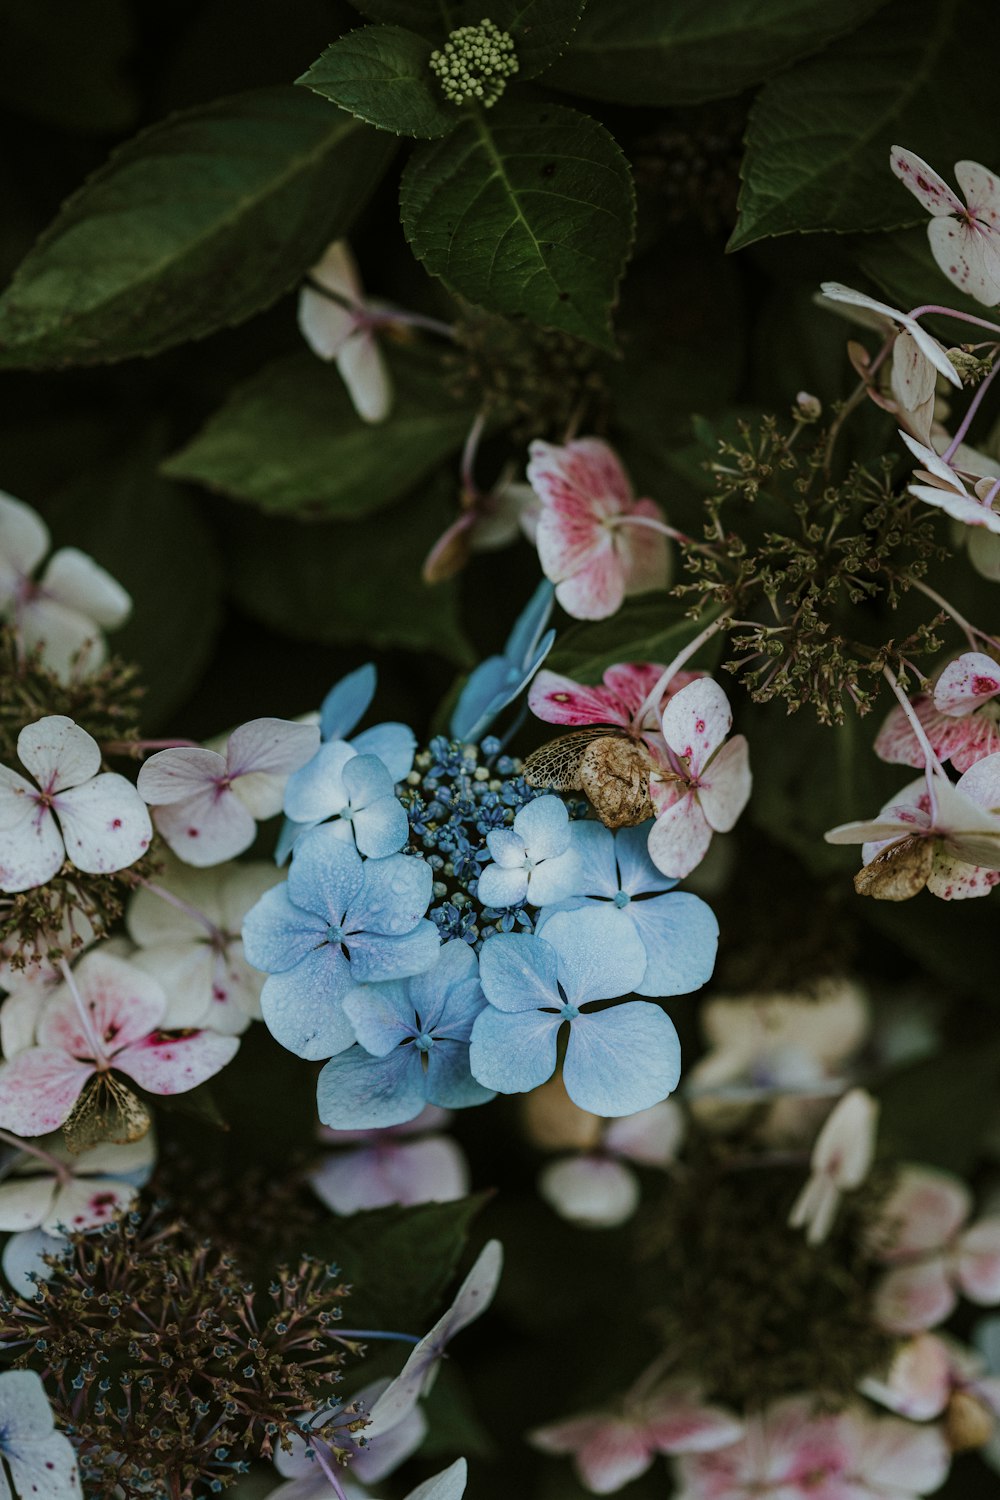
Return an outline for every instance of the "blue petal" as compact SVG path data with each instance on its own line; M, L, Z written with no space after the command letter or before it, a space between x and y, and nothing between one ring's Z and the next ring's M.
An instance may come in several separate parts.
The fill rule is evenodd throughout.
M487 847L493 859L504 869L514 869L523 867L526 856L524 840L511 828L490 829L486 836Z
M473 670L466 681L450 719L449 730L452 737L464 741L477 739L495 716L511 699L507 695L516 696L522 675L504 656L491 656Z
M505 868L493 863L483 869L478 879L477 898L482 906L500 909L516 905L525 899L528 891L529 871L524 868Z
M424 915L432 897L433 875L429 864L422 857L394 854L386 858L365 861L362 884L346 914L345 925L349 930L393 934L401 934L410 931Z
M275 864L282 866L288 858L298 837L304 832L315 825L314 823L299 823L285 817L276 844L274 855Z
M394 783L404 782L412 769L416 745L416 740L412 730L406 724L395 722L386 722L364 731L350 742L359 755L375 755L384 763Z
M622 914L633 922L646 951L647 965L641 981L635 987L635 993L652 996L666 996L690 993L708 982L713 972L717 952L719 929L715 915L702 899L686 891L631 902Z
M466 1108L486 1102L494 1096L495 1091L485 1087L473 1077L470 1066L468 1043L450 1040L436 1041L429 1053L426 1081L426 1096L429 1102L448 1108Z
M405 845L409 836L409 823L405 809L395 796L390 795L377 800L355 813L351 819L357 848L364 855L373 859L381 859L396 853Z
M319 1117L323 1123L335 1129L358 1129L381 1128L404 1123L418 1116L426 1104L425 1080L419 1052L412 1046L398 1047L385 1058L375 1058L359 1046L330 1059L320 1074L317 1085L317 1101Z
M505 1094L527 1092L545 1082L555 1070L557 1033L564 1020L561 1016L534 1010L522 1010L516 1013L505 1013L490 1007L478 1017L473 1028L469 1056L472 1075L486 1088ZM491 942L503 941L494 937Z
M534 861L555 857L567 851L570 844L569 818L566 806L560 797L550 794L536 798L519 809L514 818L513 831L521 838L530 857Z
M344 999L344 1009L353 1027L357 1042L373 1056L383 1057L405 1040L413 1037L416 1031L414 1006L404 980L372 984L356 984Z
M320 709L320 726L323 740L342 739L347 737L369 707L376 689L377 675L375 665L367 664L342 678L328 693Z
M366 932L358 932L348 935L345 941L350 954L352 977L357 984L364 984L408 977L429 968L434 961L440 946L440 937L437 927L431 920L419 920L415 927L405 934L388 936Z
M632 923L621 921L622 913L614 906L594 903L576 910L556 912L546 921L544 942L552 946L557 953L559 979L568 1000L577 1005L616 997L634 991L646 968L645 949Z
M622 890L633 896L644 893L665 892L673 889L678 884L677 880L664 875L656 868L648 854L648 836L654 820L650 819L641 824L619 830L615 837L615 849Z
M326 937L327 924L324 918L297 906L289 898L287 883L283 883L265 892L245 916L242 931L245 956L249 965L266 973L279 973L293 968Z
M596 821L577 820L570 823L570 846L577 853L580 873L579 889L572 894L613 898L620 890L615 855L615 836L602 824Z
M270 977L265 983L261 995L261 1007L264 1020L274 1038L295 1055L312 1060L326 1059L354 1043L354 1033L341 1001L350 986L350 968L339 946L325 944L308 955L291 971Z
M441 1019L453 1022L455 1007L462 1015L471 1006L470 991L478 992L478 1009L486 1003L478 983L479 968L477 954L470 945L459 939L454 939L442 945L432 966L411 979L408 988L412 1006L419 1015L424 1029L433 1032Z
M511 661L525 669L535 656L538 648L538 643L552 612L554 597L554 585L547 579L542 579L528 603L519 616L506 642L504 655ZM554 639L555 632L551 632Z
M352 810L367 806L380 799L394 796L395 782L384 764L376 755L369 753L363 754L357 753L343 766L343 781L350 806Z
M364 880L363 862L352 842L346 842L334 825L323 825L311 829L300 836L295 845L288 881L288 889L292 902L306 910L321 916L331 925L339 925L363 888Z
M568 1095L579 1107L597 1115L614 1117L636 1113L663 1100L676 1087L680 1076L680 1046L674 1026L664 1012L649 1002L633 1001L596 1014L583 1014L572 1022L563 1067L563 1079Z
M580 864L576 848L572 846L557 856L543 859L532 867L529 873L527 899L530 904L541 907L551 905L559 901L568 900L579 891L581 883Z
M505 1012L525 1012L544 1006L561 1006L562 1002L558 987L558 961L556 952L548 943L532 935L496 934L484 941L480 955L480 980L485 995L490 1004Z
M355 757L355 750L343 740L332 740L323 743L309 761L289 777L284 793L284 811L287 816L298 822L315 823L342 811L349 799L343 776L345 765Z

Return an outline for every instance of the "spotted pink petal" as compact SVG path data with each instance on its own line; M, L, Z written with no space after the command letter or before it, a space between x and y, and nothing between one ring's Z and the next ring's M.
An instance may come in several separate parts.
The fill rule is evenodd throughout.
M68 857L77 868L88 873L105 874L123 869L134 863L149 847L153 831L148 811L132 782L115 773L102 773L83 784L59 793L52 803L62 830Z
M958 222L951 218L934 218L928 226L928 238L933 256L939 268L953 284L987 306L994 306L1000 299L1000 247L996 231L975 221Z
M154 978L124 960L97 950L84 955L73 972L73 979L87 1012L103 1059L110 1059L121 1048L140 1040L161 1023L166 1009L166 998L160 985ZM38 1026L38 1041L42 1047L57 1047L78 1058L94 1058L94 1043L83 1023L74 997L68 985L63 984L50 998Z
M876 1289L871 1306L876 1323L887 1332L898 1334L913 1334L935 1327L945 1320L955 1308L958 1299L949 1277L944 1259L940 1255L912 1265L896 1267L885 1274Z
M173 747L156 753L141 766L137 779L138 792L149 805L158 806L179 802L218 784L227 774L226 758L216 752L200 747Z
M585 620L605 619L620 608L625 596L625 575L622 562L606 532L605 537L586 563L556 585L555 596L562 608L574 618Z
M664 709L662 723L664 737L672 750L688 763L692 776L698 777L711 756L723 742L732 725L732 712L725 692L712 678L703 677L689 684L671 697Z
M715 755L701 776L698 796L704 814L711 828L718 832L726 832L732 829L749 800L752 784L747 742L744 736L736 735Z
M631 721L629 709L619 693L610 686L591 686L582 684L543 668L536 675L529 690L528 703L533 714L543 722L573 726L586 726L604 723L630 727ZM606 684L612 670L619 671L626 670L617 667L604 674Z
M993 716L993 710L974 711L959 719L947 715L937 709L929 695L920 694L910 701L935 753L943 760L950 760L957 770L963 772L984 756L1000 751L1000 728ZM923 769L923 754L902 708L898 705L890 711L875 740L875 754L884 761Z
M153 808L156 827L173 851L186 863L200 867L215 865L234 857L249 847L257 834L254 816L230 787L210 786L181 801Z
M681 879L692 872L705 856L712 838L712 830L694 794L687 792L658 816L648 836L647 849L652 862L664 874L671 878Z
M939 844L934 851L932 867L927 880L927 889L939 899L948 900L972 899L986 896L1000 881L1000 871L985 868L958 858L951 854Z
M972 1196L966 1184L953 1174L930 1167L906 1166L900 1171L896 1185L882 1205L870 1235L870 1243L877 1258L886 1262L937 1251L946 1246L968 1218L972 1205Z
M630 597L666 587L669 577L669 555L666 535L652 527L624 521L615 528L615 546L621 559L625 580L626 595ZM664 519L662 509L653 500L643 499L635 503L629 514L656 520L662 523Z
M904 148L893 146L890 155L890 167L894 174L914 195L925 209L933 216L961 215L966 207L944 180L922 159L914 153Z
M957 1251L957 1279L964 1294L979 1305L994 1305L1000 1302L1000 1216L989 1216L975 1223L960 1236Z
M44 791L51 793L77 786L95 776L100 769L101 757L99 746L93 737L66 716L52 715L28 725L20 731L17 742L18 757Z
M40 1046L30 1048L0 1066L0 1126L24 1137L41 1135L58 1128L67 1119L87 1080L95 1072L92 1064L70 1057L62 1048Z
M129 1183L117 1178L86 1177L75 1178L56 1190L52 1202L39 1224L43 1232L55 1235L61 1227L70 1230L85 1230L99 1227L111 1221L131 1205L139 1190Z
M117 1052L114 1058L114 1067L129 1076L144 1089L153 1094L170 1095L186 1092L211 1078L231 1061L239 1046L239 1037L203 1030L179 1031L152 1031L149 1035Z
M995 229L1000 229L1000 180L984 166L970 160L961 160L954 165L955 176L964 195L970 212L986 225Z
M968 652L948 664L939 676L934 691L934 706L946 716L964 716L977 706L988 701L1000 693L1000 666L990 657L980 652Z

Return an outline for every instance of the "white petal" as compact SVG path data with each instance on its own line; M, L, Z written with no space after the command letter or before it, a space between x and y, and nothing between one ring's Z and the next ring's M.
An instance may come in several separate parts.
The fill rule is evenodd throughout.
M981 164L968 160L961 160L954 165L955 176L965 196L969 209L976 218L993 227L1000 229L1000 184L995 176Z
M727 832L732 829L749 800L752 784L747 742L744 736L738 734L716 754L702 775L699 799L703 813L711 828L718 832Z
M54 715L37 720L23 728L18 736L17 749L19 758L45 792L59 792L66 788L78 786L96 776L100 769L101 755L96 740L66 716Z
M300 331L312 350L323 360L332 360L336 356L344 342L350 337L356 325L356 313L336 301L305 285L300 293L298 307L298 323Z
M950 218L939 218L931 221L927 229L932 254L939 268L955 286L991 308L1000 300L1000 238L995 231L972 224L960 223Z
M380 423L390 414L393 395L392 382L388 367L374 334L369 330L359 330L343 343L336 357L338 369L357 413L367 423Z
M717 748L722 744L732 725L732 712L725 692L713 679L705 677L690 683L670 698L663 712L662 723L664 737L672 750L689 762L692 773L697 775Z
M614 1227L624 1223L635 1213L641 1197L640 1185L634 1172L622 1163L596 1156L582 1156L561 1159L544 1168L539 1179L539 1193L563 1219L589 1227Z
M152 828L148 810L131 782L116 773L102 773L88 782L60 794L54 804L65 840L67 855L77 868L90 873L108 873L122 869L134 863L149 846L152 838Z
M0 490L0 564L5 563L17 574L23 577L30 575L42 560L50 545L49 531L42 519L30 506Z
M913 152L898 146L892 146L890 156L891 170L904 185L908 188L926 210L934 216L961 215L965 210L965 206L944 180L921 158Z
M0 765L0 891L12 893L33 888L46 882L59 870L65 856L62 836L50 810L38 805L36 789L22 777Z
M878 1113L878 1102L866 1091L856 1087L843 1096L829 1116L817 1138L812 1153L813 1171L825 1173L841 1189L856 1188L864 1179L873 1161Z
M40 1226L46 1217L55 1195L57 1179L49 1173L42 1173L36 1176L24 1178L14 1177L0 1183L0 1229L10 1232L19 1232Z
M351 304L360 304L363 296L363 289L356 261L347 241L339 238L328 246L319 262L309 269L309 277Z
M43 590L54 600L88 618L104 629L113 629L123 624L131 614L132 600L126 590L88 555L73 546L56 551L47 566L42 581Z
M39 593L20 609L18 619L25 647L31 651L40 646L43 662L63 681L69 681L94 672L102 665L106 657L106 647L101 629L89 617Z
M148 804L158 807L185 799L221 782L226 776L226 760L220 753L200 747L177 747L156 752L141 766L137 779L138 792Z

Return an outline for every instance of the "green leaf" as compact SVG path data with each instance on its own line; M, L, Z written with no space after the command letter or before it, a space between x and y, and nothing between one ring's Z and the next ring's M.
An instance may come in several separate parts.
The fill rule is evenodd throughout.
M633 236L634 196L627 162L611 136L593 119L563 106L500 104L494 110L470 112L456 131L445 140L415 151L403 174L400 203L405 233L417 258L454 291L496 312L523 316L613 350L609 316Z
M627 602L616 615L605 621L577 625L558 635L556 644L546 663L546 668L584 682L598 682L607 667L620 662L653 661L667 665L709 622L714 615L708 611L696 621L680 616L678 602L660 594ZM719 652L714 644L705 650ZM698 657L698 665L704 665L703 657Z
M928 302L944 301L949 307L981 317L989 315L983 305L946 281L931 254L926 227L922 225L911 229L876 237L862 243L857 258L858 265L871 279L891 304L907 311ZM922 320L943 338L953 342L963 337L961 324L951 319L936 319L932 316Z
M899 1L851 37L829 48L821 56L766 84L752 107L748 129L739 220L728 247L734 251L767 236L819 231L871 231L909 225L925 216L913 196L893 178L889 168L889 148L896 142L927 156L944 173L956 157L994 156L994 122L981 103L992 87L993 62L1000 39L1000 12L975 8L971 0L923 0L915 5Z
M369 522L307 524L246 514L229 539L230 582L239 604L250 614L293 638L325 643L360 642L376 647L435 652L461 666L469 666L474 656L459 622L455 584L424 585L420 572L425 555L455 515L457 483L445 473L422 493L413 494Z
M128 0L88 0L87 5L67 5L64 0L4 0L0 10L0 101L5 107L52 125L94 132L115 132L129 128L139 107L136 91L126 72L126 63L135 44L135 28Z
M160 350L248 318L288 290L330 241L346 231L388 164L395 143L302 90L290 87L255 91L184 112L154 126L123 146L67 203L20 267L0 302L0 367L42 367L116 360Z
M353 31L335 41L297 82L375 127L401 135L425 138L440 137L456 127L460 118L458 110L447 105L428 66L433 44L415 33L398 26L368 26Z
M479 0L469 0L467 7L478 19L485 13L502 29L510 33L515 40L519 79L533 78L550 66L566 49L586 7L588 0L492 0L484 7Z
M213 537L192 496L156 475L162 451L162 434L151 428L117 449L113 458L87 465L42 507L57 544L73 544L91 555L129 591L134 604L127 623L108 637L111 651L140 666L146 691L143 701L143 727L148 730L169 716L185 700L207 666L220 622L220 567Z
M416 353L395 352L391 361L396 394L391 414L382 424L366 424L356 413L336 368L303 351L270 364L236 388L199 434L163 466L167 476L193 481L269 512L316 520L358 518L385 507L416 486L462 445L474 414L451 399L442 388L437 363Z
M430 1203L413 1207L393 1207L356 1213L324 1228L320 1236L310 1236L309 1252L333 1258L352 1290L343 1321L352 1327L377 1327L425 1332L455 1274L471 1223L485 1201L483 1194L445 1203Z
M569 51L546 81L562 89L611 102L659 106L694 103L734 95L849 30L871 15L883 0L844 0L838 5L817 4L815 0L629 0L591 0Z

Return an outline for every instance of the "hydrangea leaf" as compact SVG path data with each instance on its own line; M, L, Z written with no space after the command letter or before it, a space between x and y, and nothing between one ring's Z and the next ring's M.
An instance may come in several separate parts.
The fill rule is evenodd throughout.
M626 160L609 133L597 121L564 106L502 103L492 111L469 111L460 127L445 139L414 152L403 174L400 203L405 233L417 258L454 291L495 312L522 316L611 350L610 314L633 235L634 193Z
M170 477L191 480L272 513L312 519L360 517L392 503L460 448L474 414L444 393L435 364L414 351L394 353L391 359L396 395L390 416L379 425L367 424L358 417L336 368L304 351L268 365L237 388L186 448L167 461L163 471Z
M469 7L478 19L481 12L487 14L503 30L509 32L514 39L519 67L517 79L533 78L546 69L567 49L587 4L587 0L493 0L485 8L476 0L471 0Z
M926 0L902 13L896 5L816 58L767 83L755 101L749 120L739 219L728 248L740 249L762 238L796 232L881 230L912 224L923 215L908 194L896 190L888 175L889 150L899 140L944 162L963 156L990 160L995 147L991 123L978 103L991 85L992 60L1000 37L996 15L974 20L965 0ZM978 45L970 50L964 38L975 24ZM960 75L963 87L956 93L953 80Z
M574 626L561 633L546 663L547 669L583 682L599 682L606 667L622 662L655 661L667 663L709 623L707 615L696 621L670 614L678 608L659 595L628 602L608 620ZM711 667L721 647L713 643L693 662L696 667Z
M403 27L386 25L357 28L334 42L297 82L379 129L408 137L433 138L445 135L459 123L460 113L444 100L428 65L433 45L423 37Z
M692 103L734 95L851 29L872 14L884 0L846 0L838 6L821 6L810 0L694 0L591 0L568 52L548 78L553 85L585 96L621 103L660 106Z
M420 580L421 561L454 512L454 482L446 473L424 490L410 495L373 521L311 525L248 514L229 537L230 584L241 607L272 628L298 639L325 643L362 642L369 646L434 652L467 667L473 654L459 620L455 585L449 582L431 588Z
M18 269L0 301L0 367L46 367L103 362L150 354L243 320L272 303L316 260L327 243L346 231L387 167L395 144L302 90L280 87L230 97L169 117L126 143L69 200Z

